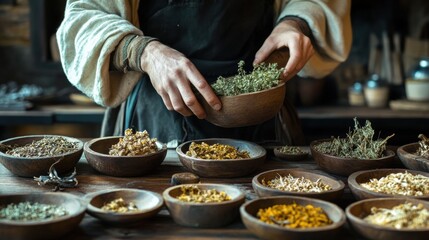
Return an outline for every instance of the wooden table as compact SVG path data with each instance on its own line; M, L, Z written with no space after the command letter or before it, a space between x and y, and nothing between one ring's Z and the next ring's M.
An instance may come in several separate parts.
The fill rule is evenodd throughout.
M165 207L156 217L144 221L132 226L117 226L107 225L87 214L85 216L79 227L64 239L117 239L121 238L140 239L142 238L149 239L257 239L258 238L245 228L240 219L238 219L232 224L220 229L203 229L183 227L176 224L169 215ZM170 179L172 174L186 171L179 161L174 150L168 150L168 154L162 165L155 171L151 174L143 177L129 178L119 178L102 175L94 170L90 167L83 155L77 166L77 177L79 184L77 188L68 188L63 191L79 196L83 196L88 193L100 190L120 188L135 188L153 191L161 194L166 188L170 186ZM247 177L228 179L202 178L200 182L207 183L226 183L236 186L245 191L247 199L257 198L251 186L251 180L253 176L260 172L272 169L283 168L298 168L309 169L321 172L313 160L295 162L281 161L269 154L266 163L253 174ZM5 194L39 192L50 192L52 189L46 186L38 186L33 179L14 176L7 169L0 165L0 194ZM338 205L343 208L355 200L347 187L343 196ZM342 236L338 236L338 239L361 239L346 226ZM346 177L336 177L346 182Z

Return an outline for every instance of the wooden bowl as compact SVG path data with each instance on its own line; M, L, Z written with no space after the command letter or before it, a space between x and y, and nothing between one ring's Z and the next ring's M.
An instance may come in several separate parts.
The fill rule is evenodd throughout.
M426 177L429 177L429 173L411 170L405 169L377 169L375 170L371 170L359 171L354 173L348 177L348 185L351 191L357 200L372 198L391 197L403 197L414 198L418 199L429 200L429 195L417 196L412 196L396 195L381 193L369 190L361 186L362 183L365 183L371 181L369 180L374 178L379 179L388 175L392 173L403 173L407 172L415 175L420 174Z
M108 154L110 147L117 143L121 137L117 136L107 137L97 138L85 143L84 148L84 153L89 164L96 170L106 175L120 177L133 177L142 176L152 171L162 163L166 156L167 152L167 148L165 144L158 142L156 142L158 148L158 152L139 156L112 156Z
M418 143L413 143L405 145L402 146L397 149L397 154L399 158L403 165L409 169L420 171L429 172L429 159L419 156L415 154L417 150L419 147L419 143L417 142Z
M327 172L343 176L348 176L353 173L358 171L389 167L394 163L395 159L395 152L391 150L386 150L385 156L377 159L365 159L347 158L334 156L322 153L316 150L315 146L323 142L331 141L331 139L324 139L320 140L311 141L310 146L311 154L319 167Z
M242 94L234 96L220 96L219 98L222 104L222 110L217 111L212 108L201 95L198 95L199 100L205 110L207 115L206 120L212 124L226 128L241 127L259 124L273 118L279 111L284 101L286 89L284 81L277 86L269 89L251 93Z
M8 239L57 239L69 233L78 226L84 216L86 207L85 203L80 199L73 195L65 193L32 193L28 194L0 195L0 204L1 208L5 207L9 204L14 203L16 204L28 201L33 203L38 202L36 203L55 205L64 207L68 213L68 215L54 219L31 221L16 221L0 219L0 230L1 238Z
M254 190L258 196L263 197L286 195L306 197L315 198L330 201L335 201L341 198L342 194L343 194L345 185L342 181L308 170L296 169L276 169L274 170L266 171L259 174L255 176L252 180L252 185ZM268 187L262 184L262 180L268 181L273 179L279 176L288 176L289 174L296 178L300 178L303 177L310 180L314 182L320 179L322 182L331 186L332 190L327 191L318 193L319 192L302 192L284 191Z
M215 228L227 225L234 221L239 216L239 207L245 200L245 196L243 192L237 188L232 186L221 184L185 184L188 185L195 185L204 190L213 189L226 192L232 199L231 200L218 203L191 203L178 200L177 197L182 194L181 185L174 186L167 189L163 192L165 203L174 221L178 224L183 226L199 228Z
M180 162L190 171L202 177L222 177L226 178L231 177L238 177L247 175L255 171L257 168L263 164L266 157L266 150L257 144L245 141L223 138L213 138L211 139L205 139L190 141L183 143L176 148L176 151L179 157ZM235 159L231 160L225 159L220 160L218 159L200 159L186 155L190 145L192 142L199 143L204 142L210 145L217 143L232 146L242 151L244 150L249 152L250 158L242 159Z
M346 222L344 211L334 204L326 201L304 197L288 196L277 196L275 197L260 198L245 203L240 208L241 219L248 230L257 236L262 239L278 239L299 240L328 239L341 239L340 232L341 228ZM257 214L258 210L262 208L267 208L279 204L291 204L296 203L302 205L310 204L316 207L321 207L333 222L331 225L321 227L304 229L295 229L283 227L277 225L264 223L258 219Z
M68 141L77 143L78 147L76 150L65 154L55 156L43 157L17 157L4 153L7 151L0 151L0 162L11 172L16 175L24 177L32 177L36 176L47 175L51 165L60 160L60 162L55 165L55 169L59 174L72 171L81 157L83 150L83 142L78 139L64 136L59 136L64 138ZM24 136L7 139L0 142L1 144L13 146L23 146L42 139L46 137L60 137L56 135L30 135L28 136Z
M299 148L301 149L303 153L293 154L291 154L285 153L279 150L283 147L277 147L273 149L273 152L276 157L283 160L294 161L298 161L305 160L307 159L309 154L308 153L304 148Z
M121 189L103 190L85 195L88 202L87 212L94 217L100 219L101 221L113 224L126 224L138 222L144 219L152 217L156 215L160 211L163 206L163 199L161 195L151 191L126 188ZM101 209L105 204L117 199L122 198L127 203L133 202L139 210L125 213L109 212Z
M420 203L424 205L426 209L429 209L429 202L410 198L374 198L363 200L353 203L346 208L346 216L352 227L359 234L369 239L387 239L392 240L415 239L426 239L429 233L429 228L417 229L398 229L372 224L362 220L371 213L371 207L386 208L392 208L395 206L409 202L414 204L418 204Z

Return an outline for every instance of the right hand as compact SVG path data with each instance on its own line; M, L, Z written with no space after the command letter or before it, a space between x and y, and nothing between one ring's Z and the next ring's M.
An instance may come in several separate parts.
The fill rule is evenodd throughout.
M151 41L146 47L141 57L141 68L149 75L152 84L156 91L162 98L164 103L168 110L174 110L185 116L189 116L194 115L200 119L204 119L206 114L191 88L191 83L195 88L204 98L211 107L216 110L221 110L221 102L205 79L190 60L181 53L157 41Z

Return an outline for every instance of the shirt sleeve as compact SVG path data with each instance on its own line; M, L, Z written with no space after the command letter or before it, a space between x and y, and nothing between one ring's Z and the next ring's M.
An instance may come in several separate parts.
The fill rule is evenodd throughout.
M64 18L56 33L60 54L63 69L69 81L82 92L93 99L97 103L103 106L115 107L124 101L142 75L141 71L111 71L112 67L110 65L111 58L116 48L126 36L137 35L143 36L142 31L134 24L137 13L132 12L133 5L136 1L107 1L85 0L68 0L66 6Z
M278 17L278 20L282 19L287 16L293 16L298 17L306 21L311 30L314 41L315 54L309 60L298 75L302 77L307 77L322 78L330 73L342 62L346 60L350 52L352 41L352 29L350 17L350 12L351 4L350 0L291 0L283 2L283 8Z

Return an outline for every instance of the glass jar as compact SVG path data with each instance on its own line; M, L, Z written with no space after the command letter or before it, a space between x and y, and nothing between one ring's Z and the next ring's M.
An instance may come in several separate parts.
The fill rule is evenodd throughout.
M389 86L386 80L382 79L379 75L373 73L367 81L364 88L364 93L365 99L367 106L372 107L386 107L389 99Z
M411 72L405 83L405 87L407 99L417 101L429 101L429 58L421 58Z

